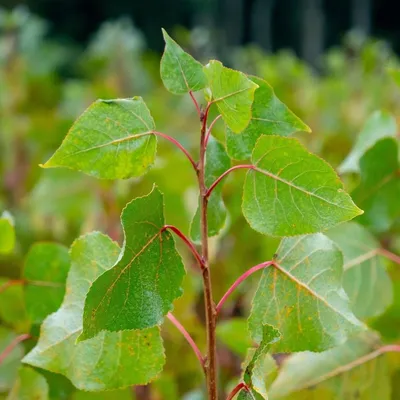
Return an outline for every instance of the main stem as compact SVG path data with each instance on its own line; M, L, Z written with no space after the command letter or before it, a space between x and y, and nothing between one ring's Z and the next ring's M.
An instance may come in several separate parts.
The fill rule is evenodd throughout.
M205 169L206 139L206 130L209 105L203 116L201 132L200 147L200 158L198 166L198 174L199 188L201 200L201 230L202 254L204 266L203 273L203 278L204 296L206 320L207 340L207 354L205 362L205 368L208 396L209 400L218 400L217 380L216 327L216 309L212 294L212 285L209 265L208 248L208 233L207 210L208 201L207 192L207 188L205 182Z

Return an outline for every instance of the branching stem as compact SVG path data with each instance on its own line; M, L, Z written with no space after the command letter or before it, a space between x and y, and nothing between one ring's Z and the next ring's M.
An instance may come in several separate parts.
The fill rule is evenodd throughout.
M32 337L31 336L30 334L22 334L14 339L3 351L0 355L0 366L3 362L14 349L18 344Z
M190 335L180 322L169 312L167 315L167 317L175 326L182 334L192 348L201 365L204 371L204 366L205 362L203 357L199 349L194 341Z
M207 146L210 135L213 128L215 124L222 116L220 115L218 115L213 121L210 125L206 133L205 140L205 146Z
M208 199L214 189L223 178L233 171L239 169L253 169L257 168L255 166L250 164L245 164L247 165L240 165L234 166L229 169L226 171L214 181L208 189L206 195L206 196Z
M269 261L262 263L252 267L239 277L231 286L223 296L216 307L216 308L217 315L226 301L227 299L236 288L245 280L251 275L254 273L271 265L273 265L276 263L273 261Z
M198 252L195 246L190 240L190 239L185 236L178 228L172 225L166 225L161 229L161 233L166 230L169 230L173 232L185 243L192 253L198 262L201 269L204 270L205 266L203 259L199 253Z
M247 385L243 382L241 382L231 391L232 392L228 395L227 400L232 400L235 396L237 394L242 390L250 391Z
M189 91L189 94L194 104L198 114L198 115L200 119L201 113L201 111L198 103L192 91Z

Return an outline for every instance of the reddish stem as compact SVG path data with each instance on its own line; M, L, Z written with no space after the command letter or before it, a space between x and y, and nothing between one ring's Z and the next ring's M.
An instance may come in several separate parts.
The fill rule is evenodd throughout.
M206 194L206 198L208 198L211 194L214 189L223 178L233 171L239 169L253 169L257 168L253 165L249 164L245 165L240 165L234 166L229 169L216 179L208 189Z
M25 284L25 280L20 279L18 280L10 280L6 282L2 285L0 287L0 293L1 293L7 289L12 286L21 285Z
M191 163L196 172L197 172L198 169L197 164L193 159L189 152L184 148L182 144L180 144L177 140L170 136L166 134L156 131L152 131L152 133L156 135L164 138L172 143L180 149L186 156Z
M3 351L0 355L0 366L7 357L14 349L17 345L23 341L27 340L27 339L31 338L31 335L29 334L22 334L14 339Z
M192 348L201 365L204 371L204 366L205 362L203 357L199 349L194 341L190 335L179 321L174 317L172 313L168 312L167 317L175 326L182 334Z
M378 250L377 248L377 253L383 256L400 265L400 256L397 255L385 249L381 248L379 248Z
M195 106L199 117L201 116L201 111L198 103L192 91L189 91L189 94Z
M227 400L230 400L234 398L236 394L243 390L249 391L249 389L247 385L243 382L241 382L233 389L229 395L228 394Z
M207 146L208 141L213 127L218 120L223 116L219 115L212 121L212 122L209 127L206 133L205 140L205 146Z
M172 225L166 225L161 229L161 233L166 230L170 230L176 234L187 246L190 250L198 262L201 269L203 270L205 267L203 259L199 253L198 252L194 244L184 235L182 231L181 231L176 227Z
M225 302L232 292L245 280L251 275L261 269L263 269L271 265L275 265L275 261L269 261L262 263L252 267L238 278L227 291L223 296L216 307L216 309L217 315Z

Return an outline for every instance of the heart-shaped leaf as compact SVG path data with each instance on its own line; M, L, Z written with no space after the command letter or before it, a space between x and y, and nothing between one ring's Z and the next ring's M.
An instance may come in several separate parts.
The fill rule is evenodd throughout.
M249 329L253 338L259 343L262 339L262 324L269 324L275 326L280 332L282 336L281 340L272 346L275 352L291 352L307 350L316 351L322 351L346 341L347 337L365 329L350 311L348 299L341 285L343 258L341 253L331 240L322 234L315 234L292 238L284 238L279 247L277 253L276 265L265 268L254 298L249 323Z
M59 167L65 167L81 171L98 178L107 179L121 179L142 176L154 162L157 141L155 135L151 132L156 128L153 119L144 101L139 96L131 99L98 100L94 103L77 119L59 148L54 154L43 166L44 168Z
M348 194L344 192L342 183L333 169L322 159L310 153L295 139L276 136L262 136L258 141L252 155L252 162L255 168L248 171L245 183L242 208L245 217L252 228L261 233L274 236L290 236L324 231L340 223L352 219L363 212L355 205Z
M123 249L119 258L115 265L103 274L93 283L86 298L83 321L84 330L79 340L91 338L103 330L118 332L129 329L142 329L161 324L164 316L173 308L172 302L182 294L181 283L185 273L184 267L180 256L176 250L174 240L171 233L162 229L165 225L163 205L163 196L155 187L149 195L131 201L124 209L121 218L125 236Z
M38 343L23 359L24 363L64 375L78 388L87 391L99 391L115 389L132 385L145 384L151 380L162 370L164 363L164 351L158 327L137 331L111 332L102 332L95 337L84 342L77 342L78 337L82 331L82 319L85 298L92 284L101 274L110 269L119 257L120 251L118 245L105 235L96 232L83 236L75 241L71 248L71 267L67 283L66 295L60 310L46 318L42 326Z
M194 92L203 89L206 85L207 79L203 71L203 66L190 55L183 50L168 34L163 28L162 30L165 42L165 49L160 66L161 78L167 90L174 94L184 94L190 91Z
M204 67L204 71L208 79L208 85L211 91L212 97L212 103L216 104L221 115L227 125L233 132L238 133L244 130L250 122L251 116L251 109L254 98L254 93L258 86L253 82L243 73L225 67L218 61L212 60Z

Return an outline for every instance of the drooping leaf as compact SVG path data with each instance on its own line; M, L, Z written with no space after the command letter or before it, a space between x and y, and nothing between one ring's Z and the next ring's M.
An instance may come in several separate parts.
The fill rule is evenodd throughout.
M83 321L83 332L79 340L91 338L103 330L116 332L128 329L141 329L158 325L163 321L163 317L173 308L172 302L182 294L181 283L185 272L180 255L176 250L174 240L171 233L162 229L165 224L163 212L163 195L155 187L149 195L136 199L127 204L122 214L121 219L125 235L124 244L120 257L114 266L103 274L93 283L86 298Z
M139 331L109 332L102 332L94 338L83 342L76 342L82 330L82 319L85 298L93 282L105 271L110 269L116 261L120 253L119 247L106 236L96 232L84 236L75 241L71 248L71 267L67 282L66 295L60 310L46 318L42 326L39 340L35 348L22 359L24 363L64 375L80 390L97 391L115 389L138 384L146 384L160 372L164 364L164 352L159 330L157 327Z
M31 368L27 367L21 367L18 374L18 377L14 385L7 398L7 400L49 400L49 388L46 379L38 372Z
M232 318L226 321L222 321L217 325L216 332L217 338L227 347L232 351L242 356L245 356L249 347L251 347L252 343L248 330L247 325L247 320L243 318Z
M51 158L42 166L46 168L57 167L65 167L81 171L98 178L107 179L121 179L142 176L154 162L157 139L151 132L156 128L153 119L143 99L137 96L131 99L98 100L89 107L74 124L61 145Z
M391 400L390 387L390 377L386 357L377 350L378 341L376 335L369 331L359 336L351 339L342 345L321 353L306 352L293 355L285 361L277 378L270 388L270 396L273 400L283 398L292 399L295 392L307 394L309 388L310 393L322 389L324 394L323 400L349 399L366 400L372 399Z
M0 393L7 391L11 388L17 376L18 372L19 365L24 353L24 350L22 344L18 343L3 361L0 365ZM10 345L17 336L17 335L10 330L4 327L0 326L0 355Z
M15 244L15 233L14 222L12 216L8 212L4 212L0 218L0 254L6 254L10 253L14 250Z
M290 236L324 231L340 223L353 218L362 213L343 189L343 185L335 172L325 161L310 153L295 139L276 136L263 136L258 140L252 155L252 162L255 168L248 171L245 182L242 208L245 217L252 228L261 233L274 236Z
M254 93L258 86L253 82L243 73L225 67L218 61L212 60L204 67L204 71L208 79L208 85L211 91L212 97L212 102L216 104L221 115L227 125L233 132L238 133L244 130L250 122L251 116L251 109L254 97Z
M271 369L276 369L275 363L268 353L270 346L280 340L280 332L270 325L262 325L262 339L258 347L254 352L245 369L244 376L244 381L251 390L253 390L262 396L263 399L268 400L268 395L265 383L265 376L270 371L265 369L265 362L268 361Z
M398 158L398 144L396 140L391 138L387 138L379 141L363 155L360 161L361 181L359 185L352 194L357 204L365 210L365 214L358 218L360 222L376 232L383 232L388 230L400 215L399 199L400 197L400 170Z
M259 343L262 339L262 324L269 324L275 326L280 332L282 336L281 340L272 346L275 352L291 352L307 350L316 351L322 351L346 341L347 337L365 329L350 311L348 299L341 285L343 258L341 253L332 241L322 234L315 234L292 238L284 238L277 251L278 255L275 265L264 269L258 288L253 300L251 314L249 318L249 329L253 338Z
M210 137L207 147L205 171L205 181L207 188L224 172L229 168L231 164L223 145L217 142L214 138ZM209 198L207 212L208 210L208 236L211 237L217 235L225 225L227 214L226 208L222 198L222 186L220 183L213 191ZM190 234L192 239L197 242L201 241L200 222L200 210L199 206L192 221Z
M207 80L203 70L203 66L190 55L183 50L168 34L163 28L162 31L165 43L165 49L160 66L161 78L167 90L174 94L184 94L190 91L194 92L202 89L206 86Z
M386 137L395 137L397 130L396 120L390 113L383 111L376 111L368 118L353 147L350 153L343 162L338 169L341 174L346 173L359 171L359 163L360 159L369 148L371 147L379 140Z
M24 287L26 310L33 323L41 323L46 316L56 311L61 305L65 292L65 285L70 265L70 260L67 247L53 243L36 243L30 249L27 255L23 272L23 278L27 281Z
M393 294L392 283L390 278L386 271L383 257L379 255L380 244L370 232L362 226L354 222L349 222L333 229L327 232L327 236L334 241L341 250L344 256L344 261L343 286L349 297L352 310L359 319L375 317L381 314L389 307L393 300Z
M265 81L257 77L250 77L250 79L259 86L254 95L254 100L252 108L252 116L249 125L238 136L227 127L226 134L226 139L227 151L231 158L240 160L247 159L251 156L252 151L257 141L260 136L269 134L283 136L287 136L297 131L302 131L311 132L311 129L305 124L280 101L276 96L271 86Z
M122 389L124 390L113 391L109 391L97 393L80 391L77 392L73 395L72 400L116 400L114 399L121 400L135 400L131 389Z

